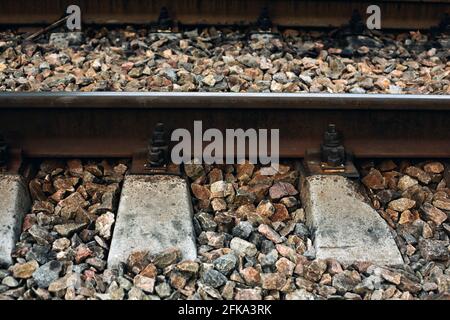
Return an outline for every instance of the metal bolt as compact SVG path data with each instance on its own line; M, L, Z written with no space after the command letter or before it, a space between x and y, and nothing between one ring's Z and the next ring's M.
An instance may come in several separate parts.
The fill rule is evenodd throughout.
M3 137L3 136L0 135L0 166L6 166L8 158L7 156L8 154L8 146L6 142Z
M333 124L329 124L324 134L324 140L321 146L321 156L322 162L324 162L328 165L332 167L338 167L344 165L345 161L345 150L341 142L340 136L336 129L336 126Z
M353 33L360 34L364 31L365 26L363 21L361 15L357 9L356 9L354 10L353 10L349 23L350 29Z
M149 142L148 150L148 162L151 167L161 167L168 163L168 146L165 129L163 123L157 123L157 124L153 132L152 138Z
M438 30L441 32L444 32L450 29L450 15L448 13L444 13L440 22L438 26Z
M168 30L172 28L173 24L172 18L171 20L167 7L162 7L160 11L160 14L157 23L158 27L162 29L163 30Z
M257 21L257 25L260 29L265 30L270 30L270 29L272 26L272 22L269 15L269 11L267 7L264 7L262 10L260 15Z

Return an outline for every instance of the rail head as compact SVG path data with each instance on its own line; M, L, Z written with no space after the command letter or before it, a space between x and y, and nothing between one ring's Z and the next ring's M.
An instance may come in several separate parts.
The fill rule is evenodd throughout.
M273 109L318 109L341 110L437 110L450 110L450 95L401 95L379 94L326 94L294 93L218 93L196 92L183 93L177 92L91 92L87 93L77 92L63 92L7 93L0 93L0 110L14 108L18 109L45 108L57 109L62 108L89 108L112 109Z

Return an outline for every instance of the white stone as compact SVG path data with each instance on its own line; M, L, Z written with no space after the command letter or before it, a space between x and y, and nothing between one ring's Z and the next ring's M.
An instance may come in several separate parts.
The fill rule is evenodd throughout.
M353 263L357 261L366 261L381 265L393 265L402 264L403 260L388 226L381 216L377 213L357 190L357 185L343 176L312 176L304 179L301 197L305 208L307 225L314 231L314 246L316 250L316 257L322 259L333 258L343 263Z
M24 216L31 205L27 186L19 175L11 175L5 174L0 176L0 265L8 265L12 264L11 254L14 249L17 240L21 230L21 227Z
M131 252L139 250L147 250L151 254L158 253L166 249L175 247L181 250L182 258L186 260L195 260L197 255L193 225L193 211L188 186L185 180L177 176L161 175L130 175L125 177L121 195L108 261L109 268L116 266L121 262L125 262Z

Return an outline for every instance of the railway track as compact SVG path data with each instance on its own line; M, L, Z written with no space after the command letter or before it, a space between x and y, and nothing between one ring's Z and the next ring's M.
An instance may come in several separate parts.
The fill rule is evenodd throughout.
M0 115L0 299L133 300L167 299L284 300L319 300L450 299L450 162L450 114L448 1L393 0L380 2L384 32L361 30L368 1L227 1L104 1L4 1L0 16L0 89ZM241 157L252 158L261 147L260 140L243 146L220 144L215 149L215 159L231 159L233 163L200 164L195 162L174 164L169 154L177 145L171 134L182 129L194 141L184 156L195 159L212 140L202 135L210 128L223 138L231 130L278 130L279 135L268 138L269 153L278 142L281 161L277 169L255 161L235 162ZM66 18L60 16L69 4L80 5L85 33L58 32ZM60 19L57 25L29 34ZM80 92L112 89L118 92ZM403 29L386 34L385 29Z
M444 158L450 156L448 124L450 120L450 100L448 96L312 94L257 94L167 93L1 93L0 98L0 124L1 132L11 149L22 150L24 157L126 157L130 158L148 147L148 141L157 122L164 122L169 131L179 128L185 128L193 134L194 121L203 121L204 129L217 128L223 132L228 128L255 128L280 129L280 158L303 158L306 150L318 148L328 124L333 122L342 133L345 147L359 158L383 157L406 158Z
M59 19L68 6L73 4L81 6L83 17L83 21L88 24L153 24L156 28L162 8L166 8L173 28L192 25L234 25L253 26L257 25L258 18L262 15L274 30L277 27L339 27L347 23L355 9L364 20L367 7L373 3L369 1L347 1L325 0L315 1L311 0L303 1L290 0L274 1L247 0L241 1L235 0L224 2L218 0L214 1L190 1L160 0L151 2L139 0L90 1L84 0L55 2L50 0L37 2L25 0L5 0L2 4L2 13L0 17L0 24L9 25L30 25L49 24ZM420 29L436 28L443 20L446 13L449 14L449 2L445 0L384 0L377 2L383 15L383 28Z

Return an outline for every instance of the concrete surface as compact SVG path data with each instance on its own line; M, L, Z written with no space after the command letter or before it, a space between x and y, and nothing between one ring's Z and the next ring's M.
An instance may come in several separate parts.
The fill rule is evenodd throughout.
M301 195L305 210L307 223L313 232L314 244L316 251L316 257L321 259L334 258L344 263L352 263L358 261L368 261L381 265L391 265L402 264L403 260L388 226L381 216L377 213L357 190L357 185L344 177L340 176L331 176L319 175L304 178Z
M176 247L180 249L184 260L194 260L197 254L193 224L193 210L190 197L189 188L185 180L177 176L151 175L130 175L125 178L123 187L110 250L108 258L108 266L112 267L126 261L130 253L137 250L148 250L150 254L157 253L167 248Z
M31 203L27 186L19 175L0 174L0 265L7 266L12 264L11 254L15 247L16 242L20 233L24 216L31 207Z

